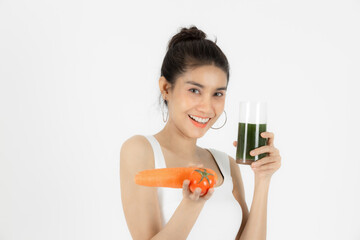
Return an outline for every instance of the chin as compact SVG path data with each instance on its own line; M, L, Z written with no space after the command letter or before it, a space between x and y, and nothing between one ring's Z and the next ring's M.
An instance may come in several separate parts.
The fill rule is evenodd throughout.
M197 134L193 132L190 136L192 138L200 138L204 136L206 132L201 133Z
M195 130L191 129L190 129L186 132L188 132L188 136L192 138L200 138L204 136L207 132L210 129L206 128L199 128Z

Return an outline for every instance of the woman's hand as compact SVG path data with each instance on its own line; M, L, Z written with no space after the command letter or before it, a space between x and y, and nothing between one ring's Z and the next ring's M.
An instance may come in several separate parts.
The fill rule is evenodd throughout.
M207 193L202 196L200 196L201 194L201 188L199 187L193 192L191 192L189 187L190 183L190 181L191 180L187 179L183 181L183 198L187 200L191 200L193 202L200 202L198 203L204 202L210 198L213 194L214 190L214 188L209 188L207 192ZM201 168L202 166L203 168L203 164L198 165L190 164L189 166L195 167L194 166ZM216 185L216 182L215 183Z
M268 144L265 146L260 147L250 151L250 156L255 156L264 153L268 153L268 156L264 157L259 160L255 161L251 164L251 166L255 174L255 178L259 180L270 180L271 176L280 168L281 164L281 158L280 153L278 149L274 147L274 134L271 132L265 132L261 133L261 137L268 138ZM233 141L235 142L233 143L236 148L237 145L237 141Z
M210 198L213 194L214 190L214 188L210 188L205 195L201 196L200 197L201 192L201 188L199 187L193 192L191 192L189 187L190 183L190 180L186 179L183 183L183 198L184 198L188 200L195 201L204 202Z

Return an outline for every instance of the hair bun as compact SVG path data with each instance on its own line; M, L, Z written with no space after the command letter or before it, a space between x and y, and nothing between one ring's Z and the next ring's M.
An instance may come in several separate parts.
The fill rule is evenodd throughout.
M201 40L206 38L206 34L202 31L197 28L196 26L193 26L189 28L182 28L180 32L173 36L169 43L168 49L173 47L180 42L187 41L197 40Z

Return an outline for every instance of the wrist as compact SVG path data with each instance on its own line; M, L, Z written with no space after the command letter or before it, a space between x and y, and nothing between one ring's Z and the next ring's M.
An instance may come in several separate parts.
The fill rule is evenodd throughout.
M269 187L271 179L270 177L265 177L267 178L261 177L256 177L255 175L255 184L256 186L260 186Z
M197 199L199 200L194 200L187 198L183 198L183 200L182 200L185 205L190 206L193 208L202 208L204 205L206 201L205 200Z

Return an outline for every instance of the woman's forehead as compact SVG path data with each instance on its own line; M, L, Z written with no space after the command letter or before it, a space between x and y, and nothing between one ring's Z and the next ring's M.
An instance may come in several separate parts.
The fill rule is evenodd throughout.
M203 66L195 68L196 69L189 70L182 75L179 79L182 85L187 85L189 84L196 85L198 84L204 87L213 88L222 88L227 86L227 76L225 72L221 69L215 66L209 65L211 66Z

